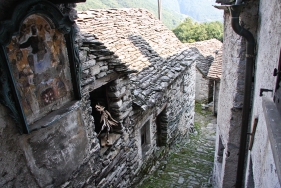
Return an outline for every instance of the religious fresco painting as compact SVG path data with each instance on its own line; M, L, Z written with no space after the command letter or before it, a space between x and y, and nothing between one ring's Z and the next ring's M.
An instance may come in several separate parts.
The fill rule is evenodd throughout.
M27 17L22 24L19 34L13 37L10 43L7 47L7 52L13 75L17 84L16 86L19 92L22 105L28 123L30 124L41 118L50 112L63 106L67 102L74 99L73 88L72 84L66 45L64 35L54 28L54 26L51 21L40 15L34 14Z

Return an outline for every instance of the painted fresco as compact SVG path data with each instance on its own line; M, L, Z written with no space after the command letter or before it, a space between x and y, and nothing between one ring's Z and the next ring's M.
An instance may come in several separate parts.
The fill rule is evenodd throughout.
M48 113L60 107L74 98L70 71L66 45L63 34L56 30L51 22L43 17L35 14L26 18L21 27L19 34L13 37L11 42L7 47L7 52L11 67L17 86L20 96L24 112L27 118L28 123L32 123Z

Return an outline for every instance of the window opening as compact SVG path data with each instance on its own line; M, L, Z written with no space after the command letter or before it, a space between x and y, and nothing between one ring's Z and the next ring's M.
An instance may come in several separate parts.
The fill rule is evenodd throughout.
M142 127L140 130L141 144L142 151L142 155L145 156L145 153L149 150L150 142L150 120L148 120Z
M156 121L157 137L156 142L157 146L166 146L167 142L167 129L168 121L166 112L166 108L156 117Z
M95 132L98 134L100 132L102 124L100 121L101 121L101 115L95 108L96 105L98 104L104 107L105 107L106 110L109 111L108 107L108 103L106 91L106 85L104 85L99 88L95 89L94 91L90 92L90 96L92 111L92 116L94 117L95 125ZM103 130L102 133L105 133L106 131L107 130Z
M208 87L209 88L208 91L208 103L214 102L213 101L213 96L214 84L213 80L209 80Z
M141 146L143 147L147 144L146 139L146 125L142 127L141 132Z
M96 105L99 105L106 108L104 109L109 112L113 119L115 120L113 116L114 116L109 107L110 102L108 97L107 94L107 90L108 84L100 87L91 92L90 91L90 96L92 111L92 116L94 117L95 131L98 135L100 142L101 148L102 146L101 153L102 153L106 152L108 148L109 148L113 145L116 140L120 138L120 133L122 133L122 128L120 123L116 122L117 125L111 126L109 133L108 135L107 132L107 127L106 127L101 131L103 123L105 122L101 121L101 116L102 114L98 111L96 109ZM109 118L108 116L108 120L113 121L110 116Z

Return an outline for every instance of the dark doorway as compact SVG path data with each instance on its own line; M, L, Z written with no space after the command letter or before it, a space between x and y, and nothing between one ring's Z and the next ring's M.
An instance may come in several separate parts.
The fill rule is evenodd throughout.
M157 146L166 146L167 142L167 132L168 120L166 112L166 108L156 117L157 133L157 138L156 142Z
M214 85L214 81L213 80L209 80L208 87L208 103L214 102L213 101L213 95Z

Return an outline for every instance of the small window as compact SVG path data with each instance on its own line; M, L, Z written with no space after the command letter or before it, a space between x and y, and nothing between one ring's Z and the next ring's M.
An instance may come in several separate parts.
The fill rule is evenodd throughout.
M141 130L141 146L144 147L147 143L146 138L147 140L146 135L146 126L143 126Z
M142 127L140 130L140 138L141 144L142 154L144 157L146 153L149 149L150 145L150 120L148 120Z

